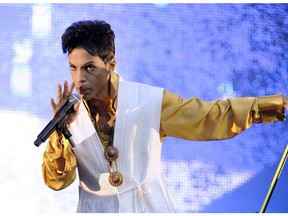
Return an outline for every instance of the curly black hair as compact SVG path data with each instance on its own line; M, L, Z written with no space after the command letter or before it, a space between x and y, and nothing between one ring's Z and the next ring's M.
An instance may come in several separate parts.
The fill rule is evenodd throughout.
M115 53L115 45L114 38L115 40L115 35L110 25L104 21L102 21L94 20L96 21L88 20L86 21L81 21L75 22L70 26L66 29L62 36L62 47L63 53L71 53L74 48L80 47L86 50L90 54L94 56L99 56L105 63L114 57Z

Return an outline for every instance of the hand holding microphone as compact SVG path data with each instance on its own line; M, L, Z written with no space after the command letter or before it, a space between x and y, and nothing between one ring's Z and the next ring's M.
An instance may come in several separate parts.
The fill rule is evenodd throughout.
M62 94L62 89L61 85L58 85L58 91L57 102L56 104L52 98L51 101L51 105L53 110L54 116L54 117L41 132L38 136L34 143L37 147L47 140L50 135L56 130L63 129L63 125L65 122L72 123L76 118L79 112L79 106L81 102L81 97L77 94L72 94L75 84L74 85L73 81L68 90L68 84L66 80L64 83L64 90ZM66 133L70 133L69 132L66 127L65 129Z
M50 99L50 103L52 108L53 114L55 116L57 112L61 109L69 98L68 97L73 94L72 93L74 89L75 85L75 84L73 81L70 85L68 89L68 83L65 79L64 84L64 89L62 94L62 87L60 84L56 87L58 87L57 92L57 98L56 103L53 98ZM72 123L76 118L78 114L78 110L76 106L75 113L74 115L74 113L70 115L69 116L66 120L67 122Z

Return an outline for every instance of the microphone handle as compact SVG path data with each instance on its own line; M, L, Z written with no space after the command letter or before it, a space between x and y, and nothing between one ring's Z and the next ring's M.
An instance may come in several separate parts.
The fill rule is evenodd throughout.
M40 133L34 143L34 145L38 147L48 139L48 138L58 126L59 120L58 116L56 117L55 115L55 119L54 117L48 124ZM61 119L60 121L62 122Z
M49 137L53 132L56 128L57 129L62 126L62 124L66 121L64 121L67 117L70 112L69 111L72 107L73 109L73 104L69 103L67 103L64 107L57 112L55 116L48 124L40 133L37 138L34 142L34 145L38 147L49 138Z

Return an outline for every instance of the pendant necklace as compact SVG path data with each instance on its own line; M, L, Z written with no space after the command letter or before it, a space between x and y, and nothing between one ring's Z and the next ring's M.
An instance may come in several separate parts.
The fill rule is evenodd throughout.
M95 116L95 120L93 120L95 129L96 129L97 133L104 148L104 155L109 164L110 169L109 182L111 185L116 187L120 186L123 182L123 178L122 174L118 171L117 164L116 160L117 160L119 155L119 151L113 144L114 131L115 119L116 115L112 115L108 112L111 118L104 126L103 128L100 128L99 123L99 113Z

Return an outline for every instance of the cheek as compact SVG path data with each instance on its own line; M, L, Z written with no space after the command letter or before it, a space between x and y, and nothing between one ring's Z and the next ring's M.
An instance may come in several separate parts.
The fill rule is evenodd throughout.
M97 87L102 86L102 85L105 81L105 77L104 74L98 74L96 75L92 77L91 76L90 82L91 84L97 88Z
M107 72L106 74L103 70L103 73L97 74L97 75L93 77L94 78L90 80L91 83L97 91L101 91L107 84L109 79L106 77L108 77Z
M109 74L108 76L109 72L107 70L103 69L99 71L96 71L98 72L94 74L93 79L95 82L102 83L106 82L109 76Z

